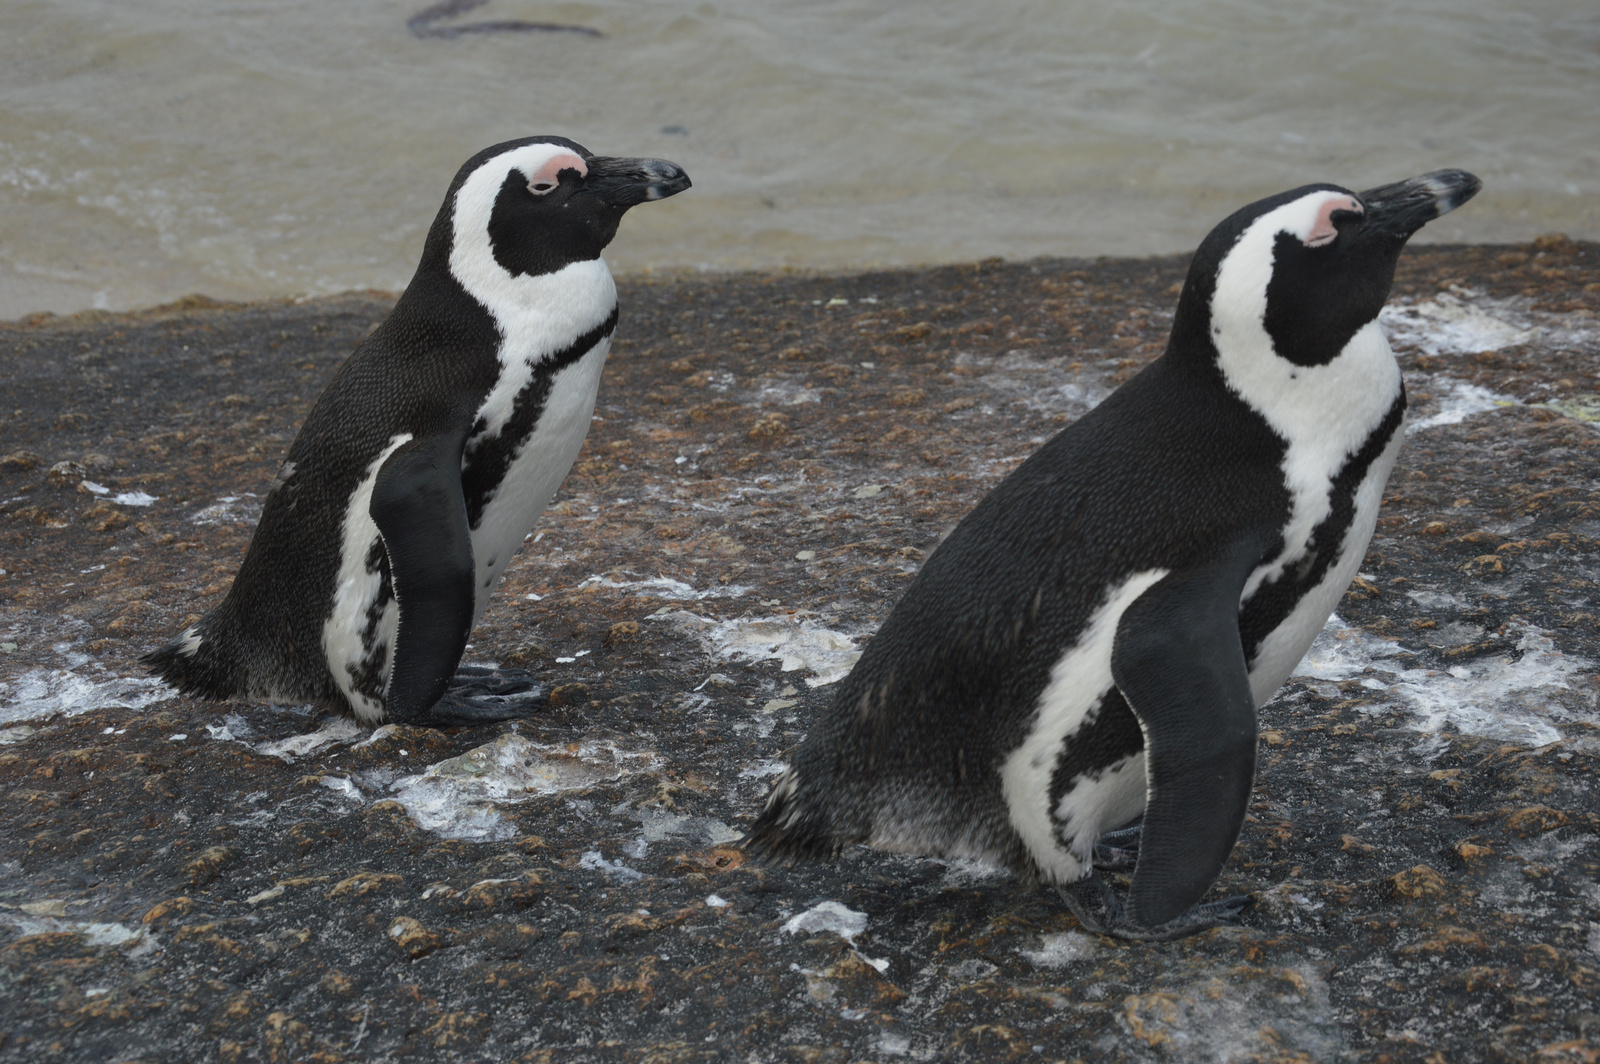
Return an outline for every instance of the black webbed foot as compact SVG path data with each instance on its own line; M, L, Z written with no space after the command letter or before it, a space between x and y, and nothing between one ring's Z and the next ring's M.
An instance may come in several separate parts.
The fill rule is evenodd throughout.
M428 711L426 725L436 727L473 726L530 717L544 709L548 700L547 691L525 671L461 665L452 677L445 693Z
M1126 917L1123 897L1093 872L1089 877L1076 883L1058 887L1061 897L1087 931L1130 940L1163 941L1185 937L1216 926L1237 923L1244 912L1254 904L1254 898L1246 894L1195 905L1171 921L1155 927L1146 927L1133 922Z
M461 665L455 672L447 688L447 693L469 698L490 697L504 697L540 691L540 687L531 674L523 670L491 668L484 666Z
M1096 869L1111 871L1131 871L1136 867L1143 827L1142 823L1102 834L1094 847L1093 864Z

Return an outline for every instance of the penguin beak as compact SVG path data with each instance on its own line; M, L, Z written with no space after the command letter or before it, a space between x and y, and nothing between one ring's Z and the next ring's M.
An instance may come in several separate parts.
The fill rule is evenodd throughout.
M597 196L605 203L623 209L645 202L667 198L691 187L690 179L681 167L674 163L660 159L597 157L587 159L589 169L584 185L584 191Z
M1431 221L1451 211L1473 197L1482 187L1481 179L1463 170L1440 170L1361 192L1357 197L1365 209L1360 236L1381 235L1404 240Z

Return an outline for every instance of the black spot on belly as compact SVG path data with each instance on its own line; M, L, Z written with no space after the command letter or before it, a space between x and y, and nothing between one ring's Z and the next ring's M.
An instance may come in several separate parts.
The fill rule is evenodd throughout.
M486 423L480 418L465 446L462 482L470 527L475 530L480 526L485 509L495 496L503 479L522 447L534 430L543 412L556 376L561 370L579 361L614 332L618 319L618 309L614 307L605 321L582 335L572 344L538 364L529 380L513 400L511 416L497 434L485 436Z
M379 628L387 606L393 599L392 579L388 559L380 538L374 538L365 560L366 572L380 575L380 586L366 612L361 631L362 655L360 661L345 664L353 690L381 702L385 692L383 673L388 661L389 645L380 638Z
M1083 782L1098 780L1105 770L1144 748L1143 734L1136 717L1117 688L1113 686L1103 698L1098 709L1091 712L1077 732L1068 737L1059 755L1051 777L1049 807L1052 820L1063 798Z
M1371 433L1358 452L1349 458L1331 485L1329 515L1312 530L1305 555L1289 566L1279 578L1264 582L1240 610L1240 629L1246 660L1253 669L1263 641L1285 621L1305 594L1320 584L1345 551L1345 540L1355 515L1355 493L1400 426L1407 406L1403 386L1380 425Z

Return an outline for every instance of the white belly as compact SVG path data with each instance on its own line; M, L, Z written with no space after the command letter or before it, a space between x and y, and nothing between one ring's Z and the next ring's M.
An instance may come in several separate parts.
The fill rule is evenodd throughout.
M578 361L557 372L537 424L512 461L471 536L476 575L474 623L482 615L509 562L561 484L580 451L590 425L602 372L611 341L606 337Z
M381 467L398 448L412 439L411 433L400 433L373 459L349 501L341 532L340 562L330 613L323 627L322 644L329 671L358 719L370 725L384 720L383 694L391 664L390 654L398 627L398 607L392 595L385 592L381 568L373 551L380 541L379 531L369 512L372 492Z
M1095 716L1112 688L1110 657L1115 630L1125 609L1167 573L1158 569L1134 574L1109 591L1075 645L1062 654L1041 697L1030 734L1001 766L1003 786L1012 822L1047 882L1072 883L1088 873L1095 841L1103 831L1126 823L1143 811L1147 797L1145 755L1142 750L1091 776L1082 777L1050 808L1051 777L1064 750ZM1300 599L1291 613L1262 643L1249 678L1257 707L1271 697L1297 665L1358 570L1373 533L1385 483L1397 457L1404 432L1398 429L1355 491L1351 523L1338 547L1341 554L1319 583ZM1303 556L1315 522L1305 520L1275 559L1257 570L1247 585L1253 593L1266 573L1281 573L1293 559ZM1320 519L1328 513L1326 486L1317 507L1301 503Z
M1369 469L1354 495L1354 512L1336 563L1326 573L1322 581L1301 598L1289 616L1265 638L1257 653L1250 675L1253 702L1260 707L1280 688L1300 662L1357 573L1375 528L1384 487L1396 460L1404 435L1402 426L1397 428L1384 451ZM1304 554L1305 543L1302 539L1298 552ZM1250 584L1259 586L1254 578Z
M1098 714L1112 688L1111 653L1117 626L1124 611L1169 572L1163 568L1130 574L1120 585L1107 589L1104 600L1089 619L1076 644L1066 650L1052 669L1050 681L1040 696L1031 732L1001 765L1002 787L1012 824L1047 883L1074 883L1088 873L1094 844L1103 828L1120 826L1142 810L1146 796L1143 751L1108 768L1097 781L1071 789L1056 810L1050 807L1051 781L1064 747Z

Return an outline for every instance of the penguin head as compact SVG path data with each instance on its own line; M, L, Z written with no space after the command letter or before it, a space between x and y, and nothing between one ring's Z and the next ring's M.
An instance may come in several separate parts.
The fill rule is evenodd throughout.
M665 160L597 157L573 140L544 135L505 142L481 151L461 167L430 230L422 266L446 266L459 277L501 273L511 278L552 274L571 264L595 260L614 237L623 214L637 204L670 196L691 187L683 168Z
M1207 236L1194 257L1180 302L1174 334L1203 332L1214 354L1222 342L1265 341L1272 356L1298 366L1326 365L1339 355L1354 335L1374 321L1388 297L1399 253L1412 233L1471 198L1481 186L1479 179L1463 170L1443 170L1358 193L1330 184L1309 185L1263 199L1232 214Z

